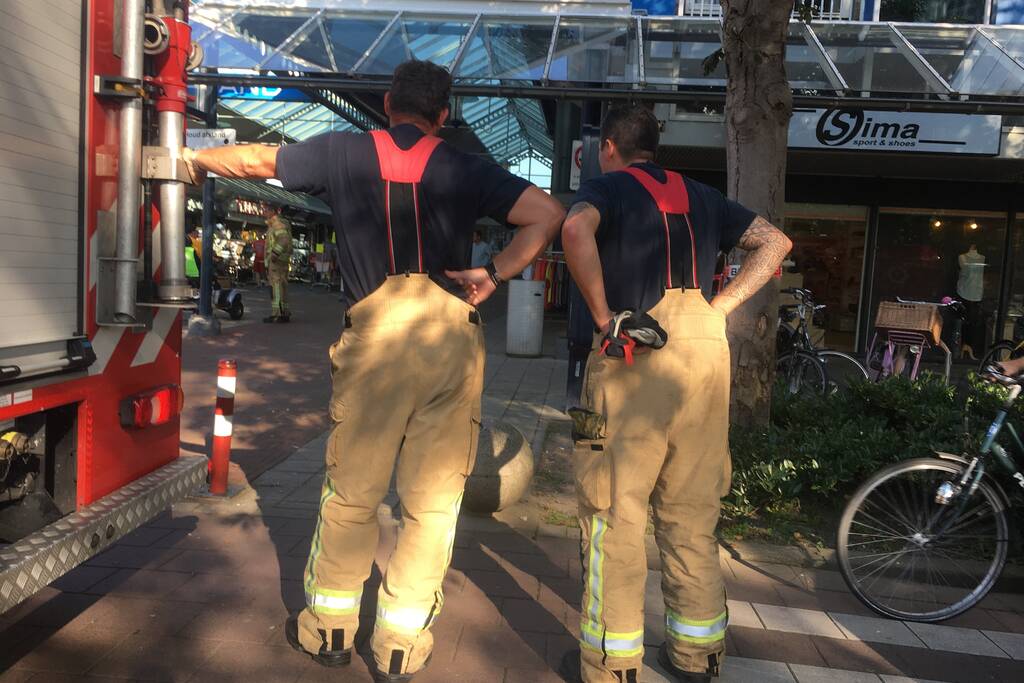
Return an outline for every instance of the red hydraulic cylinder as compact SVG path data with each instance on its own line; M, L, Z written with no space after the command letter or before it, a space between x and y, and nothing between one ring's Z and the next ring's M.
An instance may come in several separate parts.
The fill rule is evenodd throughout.
M230 462L231 441L233 428L233 415L237 373L237 362L232 359L221 359L218 364L217 393L214 422L214 432L209 469L210 493L214 495L225 495L227 491L228 474Z
M171 111L182 114L186 111L187 98L186 67L191 49L191 28L189 24L172 16L160 17L168 31L167 48L152 59L156 71L151 80L158 88L153 98L157 111Z

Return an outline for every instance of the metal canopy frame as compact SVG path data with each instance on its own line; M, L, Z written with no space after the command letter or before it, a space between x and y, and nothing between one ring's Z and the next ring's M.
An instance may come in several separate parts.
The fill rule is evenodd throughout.
M648 25L653 21L683 26L697 24L719 27L719 18L616 16L559 13L526 15L446 12L387 12L364 9L295 8L282 10L266 0L256 0L247 6L229 5L207 2L197 5L193 17L207 26L207 30L197 34L200 42L217 40L227 36L245 41L265 56L254 64L215 65L264 70L277 58L296 65L302 73L340 74L331 41L324 25L325 19L363 21L371 18L387 22L354 64L343 73L355 78L384 78L391 74L368 73L367 69L396 33L400 33L407 54L413 55L405 24L417 20L458 22L467 26L450 64L455 86L479 84L461 82L460 73L474 38L478 37L481 25L487 21L498 20L515 30L517 22L536 22L538 18L554 20L540 83L544 85L551 83L552 62L599 45L610 37L602 35L561 51L557 49L561 30L568 18L577 24L591 22L618 26L627 36L627 54L636 60L636 72L627 69L624 84L635 90L647 87L645 45ZM861 95L904 96L911 100L965 98L971 100L985 100L987 93L957 93L903 33L901 26L939 30L955 25L858 22L853 21L804 23L797 20L807 47L823 70L833 93L841 96L854 92L814 28L824 26L865 26L886 28L892 45L921 76L930 90L926 93L894 93L877 90L873 92L860 91ZM279 44L271 45L233 29L234 22L251 14L271 17L275 14L291 19L309 17ZM313 64L291 52L314 32L318 32L326 53L326 64ZM974 27L999 53L1006 56L1005 64L1024 71L1024 63L1009 52L993 34L980 27ZM692 78L659 79L658 86L717 88L721 85L702 85ZM495 73L489 80L515 80L508 74ZM542 66L538 59L530 68Z
M940 90L939 95L941 97L955 94L954 90L950 85L918 51L894 23L890 22L886 24L891 32L896 47L908 60L929 85Z
M816 33L812 30L808 24L801 22L800 26L808 46L817 58L829 81L837 93L845 94L851 89L832 59L828 55Z
M681 54L680 46L688 44L687 33L703 36L702 45L715 45L708 37L720 34L719 18L586 15L566 12L529 14L401 11L318 7L281 7L268 0L255 0L247 5L204 2L196 5L191 18L206 29L195 32L213 64L190 75L193 83L227 86L296 88L307 92L314 107L324 107L355 129L367 130L381 125L379 112L364 110L358 94L386 92L390 74L373 72L397 57L390 54L399 39L406 53L448 64L453 75L453 94L461 98L482 98L477 105L459 107L472 115L463 118L496 159L507 161L530 154L543 158L554 152L538 100L550 99L720 103L726 98L721 78L684 75L677 68L672 76L653 75L648 84L649 50L656 42L674 42L673 55ZM955 25L836 21L794 22L807 50L793 58L796 65L817 64L824 76L819 86L794 85L794 104L805 107L830 107L1015 114L1024 114L1024 92L957 92L928 59L903 32L906 27L939 33ZM843 61L835 51L847 48L820 30L830 26L871 28L886 44L862 45L869 54L886 54L899 59L922 78L926 93L852 87L843 70L864 67ZM974 29L1008 73L1018 72L1024 82L1024 62L985 27L954 26ZM606 68L615 69L615 82L582 82L572 78L592 78L596 70L586 62L592 52L608 51L614 43L614 66L603 56ZM364 49L357 59L348 48L345 64L339 64L337 27L348 21ZM516 32L539 24L552 23L546 51L541 38ZM281 41L281 32L270 30L276 15L298 26ZM507 30L500 45L492 45L490 27L497 21ZM241 28L243 20L256 15L272 44L260 40L260 26ZM304 130L282 121L277 132L301 135ZM474 73L484 55L490 63L489 75ZM410 41L416 22L425 22L427 30ZM323 115L308 108L302 113L322 121ZM222 45L228 63L215 62ZM974 66L964 60L963 67L968 74ZM605 29L583 34L588 27ZM572 65L578 59L585 68Z

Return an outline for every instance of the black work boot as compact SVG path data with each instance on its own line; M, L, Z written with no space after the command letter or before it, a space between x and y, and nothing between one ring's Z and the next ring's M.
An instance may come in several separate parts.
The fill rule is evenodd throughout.
M275 323L279 321L279 316L275 315L273 315L263 318L263 322L266 323Z
M318 653L310 653L301 645L298 635L298 616L290 616L287 620L285 626L285 633L287 641L295 650L306 654L319 664L326 667L338 667L350 664L352 656L352 649L338 650L327 650L326 633L320 630L320 633L323 643Z
M659 649L658 654L658 662L666 671L671 676L680 683L710 683L712 680L712 674L707 672L689 672L681 670L673 664L669 655L666 644L662 644ZM717 658L716 656L714 667L717 675ZM709 666L711 658L709 655Z
M277 322L282 323L286 323L290 322L290 313L284 313L286 314L282 314L277 317Z
M411 673L391 673L391 671L400 671L402 667L402 660L404 653L400 650L392 650L392 656L391 665L388 671L383 671L379 667L375 667L374 672L374 679L376 683L407 683L411 681L429 665L432 655L428 655L426 660L423 665L418 671Z

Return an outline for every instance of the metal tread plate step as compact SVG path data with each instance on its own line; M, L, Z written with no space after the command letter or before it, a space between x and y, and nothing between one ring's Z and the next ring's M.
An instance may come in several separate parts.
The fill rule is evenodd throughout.
M172 504L192 494L206 480L208 461L205 457L182 456L168 464L9 546L0 548L0 615L6 612L72 569L155 517Z

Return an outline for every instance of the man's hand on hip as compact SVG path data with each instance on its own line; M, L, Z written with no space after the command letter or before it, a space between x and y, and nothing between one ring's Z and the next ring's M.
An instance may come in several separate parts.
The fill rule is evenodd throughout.
M445 275L461 286L466 294L467 301L475 306L487 300L496 290L496 286L485 268L481 267L462 271L445 271Z
M714 297L710 303L712 307L721 312L727 317L738 307L741 302L738 298L727 294L719 294Z

